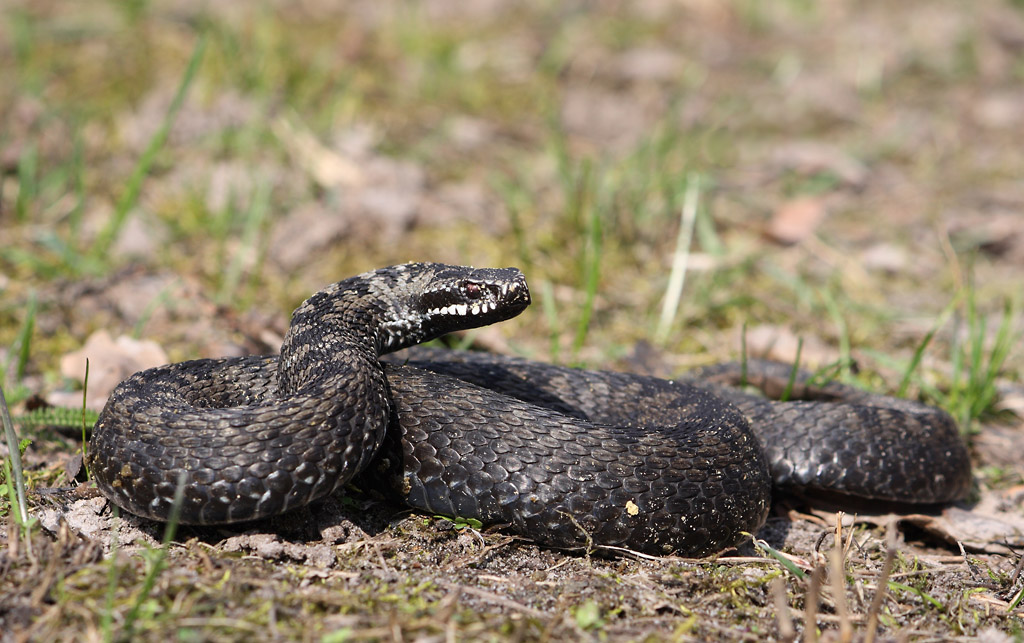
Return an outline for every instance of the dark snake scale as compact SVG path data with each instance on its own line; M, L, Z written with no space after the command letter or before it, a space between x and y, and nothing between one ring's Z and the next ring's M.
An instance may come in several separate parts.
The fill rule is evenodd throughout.
M373 271L339 282L313 295L295 311L280 355L189 361L139 372L119 384L95 426L87 458L100 491L113 503L136 515L167 521L180 480L183 484L182 523L223 524L274 516L329 495L360 474L422 511L504 525L542 544L559 547L609 544L653 554L707 555L734 545L764 522L774 487L907 503L946 503L964 497L972 484L968 456L953 420L941 411L919 403L868 394L836 383L811 389L804 374L797 380L796 401L776 402L735 388L737 367L714 367L682 382L621 373L585 371L481 353L418 349L380 361L380 356L456 330L481 326L516 316L531 302L525 279L517 269L475 269L437 264L407 264ZM788 378L788 366L751 361L748 381L770 392L772 382Z

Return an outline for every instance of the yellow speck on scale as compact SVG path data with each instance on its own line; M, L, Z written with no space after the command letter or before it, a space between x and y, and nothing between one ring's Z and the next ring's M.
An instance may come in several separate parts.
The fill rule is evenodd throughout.
M638 506L630 499L626 504L626 510L629 515L634 516L638 514L640 510Z

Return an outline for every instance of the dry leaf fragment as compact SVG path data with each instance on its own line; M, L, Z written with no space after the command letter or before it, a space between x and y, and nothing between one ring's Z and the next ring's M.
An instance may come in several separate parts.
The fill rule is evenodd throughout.
M811 236L825 215L824 201L820 197L802 196L787 201L781 204L772 217L767 232L770 238L781 244L796 244Z
M1007 553L1006 543L1024 543L1024 515L1016 508L1019 504L1019 489L996 490L983 490L979 501L968 509L956 506L945 508L940 515L913 514L899 517L902 521L911 523L951 543L959 542L972 551L982 551L990 553Z
M746 354L755 357L790 363L795 362L799 353L801 367L813 369L833 363L839 358L838 352L814 335L799 336L786 326L762 324L748 328L745 335ZM741 348L739 340L736 346L737 351Z

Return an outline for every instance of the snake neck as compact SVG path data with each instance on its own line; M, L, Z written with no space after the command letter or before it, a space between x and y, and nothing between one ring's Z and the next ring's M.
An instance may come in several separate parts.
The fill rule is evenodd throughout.
M380 368L377 363L382 328L384 324L384 311L369 298L360 295L360 291L346 288L345 282L339 282L315 294L304 302L293 314L291 323L281 348L281 354L278 366L278 387L282 392L296 393L308 383L320 382L336 368L352 371L372 372Z

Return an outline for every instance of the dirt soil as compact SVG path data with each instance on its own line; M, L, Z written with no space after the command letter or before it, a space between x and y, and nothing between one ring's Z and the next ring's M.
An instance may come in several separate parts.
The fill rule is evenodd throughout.
M57 0L13 0L0 7L0 379L21 437L31 527L19 526L12 496L0 493L5 535L0 553L0 640L581 640L1024 640L1024 350L1024 4L1018 0L858 2L667 0L573 3L351 1L70 3ZM504 530L415 513L358 487L273 520L227 528L177 528L113 512L82 469L81 405L88 357L87 407L98 411L115 383L134 371L173 360L276 352L293 308L319 287L361 271L409 260L520 267L527 274L536 303L518 319L456 338L458 344L556 362L673 376L687 369L753 353L824 368L850 384L939 404L957 417L972 451L976 485L970 497L956 506L913 509L777 498L767 524L747 542L710 559L654 558L620 550L558 551Z

